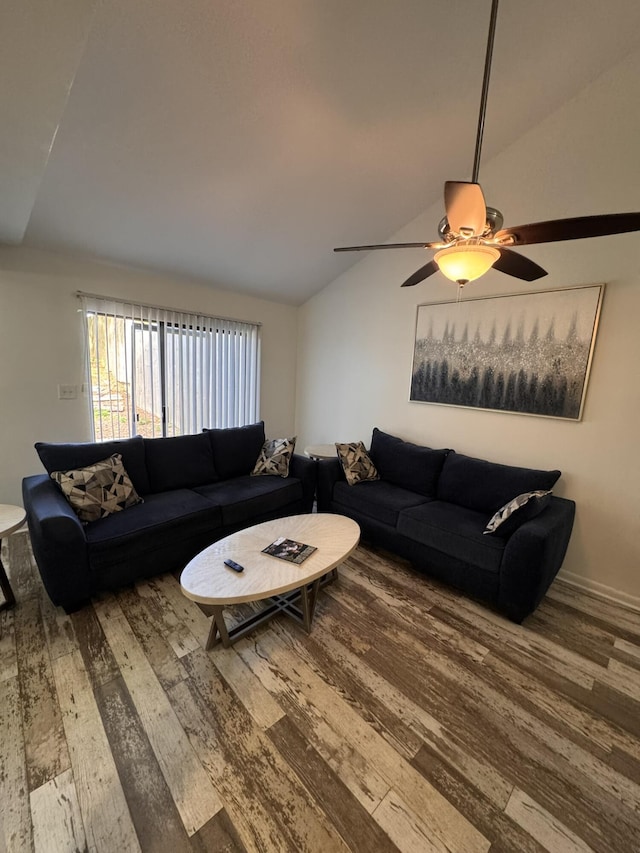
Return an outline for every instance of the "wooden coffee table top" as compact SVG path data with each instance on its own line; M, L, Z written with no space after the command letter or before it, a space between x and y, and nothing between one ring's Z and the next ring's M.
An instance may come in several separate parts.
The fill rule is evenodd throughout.
M208 547L191 560L182 572L180 583L185 597L202 604L224 605L259 600L300 587L324 575L345 560L357 547L361 531L355 521L340 515L318 513L286 517L262 523L230 535ZM281 536L314 546L318 549L300 565L261 553L262 549ZM224 565L225 558L231 558L245 567L243 573L237 573Z
M26 512L22 507L11 505L0 504L0 538L1 538L19 529L24 523L26 519Z

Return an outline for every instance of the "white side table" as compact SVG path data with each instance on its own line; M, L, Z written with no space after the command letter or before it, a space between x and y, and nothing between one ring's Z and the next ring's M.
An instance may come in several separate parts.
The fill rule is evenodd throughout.
M305 455L313 459L330 459L338 457L335 444L319 444L317 445L311 445L306 447L304 451Z
M25 510L21 507L10 505L6 505L0 504L0 550L2 543L2 539L22 527L26 518ZM15 605L15 597L10 585L5 569L0 558L0 585L4 598L4 602L0 603L0 610L11 607Z

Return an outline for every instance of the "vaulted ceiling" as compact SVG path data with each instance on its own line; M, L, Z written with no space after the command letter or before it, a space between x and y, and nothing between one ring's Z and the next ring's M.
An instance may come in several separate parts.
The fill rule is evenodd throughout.
M470 180L490 0L215 0L55 0L3 0L0 39L0 242L81 254L191 277L222 287L294 304L302 303L359 258L355 255L333 255L333 246L383 241L439 198L445 179ZM499 152L640 44L640 4L635 0L503 0L499 12L483 159Z

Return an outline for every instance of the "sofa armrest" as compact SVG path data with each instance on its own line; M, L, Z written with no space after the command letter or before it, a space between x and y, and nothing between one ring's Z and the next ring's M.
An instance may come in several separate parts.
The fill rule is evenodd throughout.
M317 481L317 461L299 454L294 454L291 459L289 470L289 476L298 478L301 481L303 490L304 512L311 512L313 508L313 502L315 497Z
M514 532L507 541L500 570L499 606L513 621L520 622L536 609L562 565L571 534L575 515L575 502L554 496L549 505L542 513L524 524Z
M89 570L87 545L84 527L67 501L53 481L46 474L24 478L22 486L23 498L34 556L46 590L53 603L70 611L84 603L91 596L91 578Z
M337 457L330 459L321 459L318 463L318 483L317 506L319 512L330 512L335 482L346 479L345 478L342 466Z

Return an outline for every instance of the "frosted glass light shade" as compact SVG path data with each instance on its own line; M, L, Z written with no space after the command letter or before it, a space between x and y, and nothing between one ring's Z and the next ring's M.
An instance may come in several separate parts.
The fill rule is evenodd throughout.
M490 246L462 244L457 246L443 249L435 254L434 259L443 274L452 281L465 283L477 279L487 272L500 256L500 251Z

